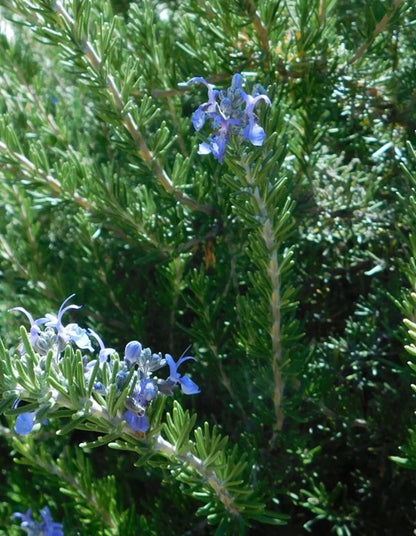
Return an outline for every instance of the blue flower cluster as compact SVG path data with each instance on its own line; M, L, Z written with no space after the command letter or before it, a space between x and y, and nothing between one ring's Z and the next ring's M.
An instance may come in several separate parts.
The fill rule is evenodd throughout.
M59 523L54 522L51 516L49 508L45 507L40 511L43 521L34 521L32 518L32 510L30 509L24 514L17 511L13 516L21 519L21 528L30 536L64 536L63 525Z
M153 353L149 348L143 348L139 341L133 340L126 345L124 355L117 363L118 370L115 376L116 391L120 394L128 382L130 391L125 403L123 417L133 430L146 433L150 426L146 411L154 399L160 395L173 395L175 388L180 387L182 392L189 395L199 393L200 389L191 378L178 372L179 365L188 360L196 360L191 356L183 356L177 361L169 354ZM67 310L80 309L77 305L67 305L74 295L72 295L62 303L57 315L47 314L43 317L35 320L29 312L22 307L16 307L10 310L21 312L26 315L30 323L29 340L33 348L41 358L39 365L41 369L48 353L52 352L56 363L60 359L67 345L71 344L87 353L83 355L85 384L90 385L93 381L93 391L105 398L111 387L103 384L104 376L111 379L115 360L116 349L106 347L100 336L91 329L84 329L75 323L63 324L62 319ZM37 410L18 415L14 430L21 435L29 434L37 421ZM169 368L169 376L164 379L152 375L167 364ZM23 357L26 351L22 345L20 351ZM21 400L16 400L16 408ZM104 366L108 371L104 375Z
M259 124L255 109L258 103L262 101L270 106L271 102L261 85L256 84L251 95L243 91L243 77L239 74L233 75L231 86L226 90L217 90L202 77L195 77L188 81L187 84L200 83L204 84L208 90L208 101L200 105L193 115L192 120L195 130L199 131L209 119L215 132L207 141L200 144L198 154L204 155L212 153L215 158L222 164L228 144L232 135L238 136L248 141L255 146L262 146L266 136L264 129Z

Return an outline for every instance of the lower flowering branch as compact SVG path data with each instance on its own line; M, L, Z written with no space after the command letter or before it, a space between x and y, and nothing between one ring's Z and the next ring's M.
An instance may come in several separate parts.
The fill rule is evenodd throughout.
M48 313L37 320L23 307L15 307L10 311L24 314L30 322L30 333L21 328L22 340L18 353L12 357L0 343L0 391L4 399L3 406L11 417L17 416L13 430L20 436L28 436L43 427L48 420L67 419L57 434L62 435L76 429L87 430L103 434L89 446L111 445L120 450L132 450L139 453L159 454L168 460L168 465L180 463L177 478L187 481L195 495L200 494L216 505L217 516L224 515L228 518L243 518L245 508L238 496L251 497L252 489L248 487L239 494L237 490L229 491L229 482L239 480L246 465L240 459L235 463L235 451L228 458L224 448L227 438L211 437L208 429L204 432L193 430L195 420L175 402L172 418L168 413L165 425L161 423L161 411L153 410L155 399L172 395L179 386L186 395L199 394L199 388L189 376L181 374L178 369L186 361L196 361L194 357L185 355L176 361L170 354L156 354L136 341L128 342L121 359L113 348L106 347L98 334L75 323L63 324L63 318L69 310L79 309L79 305L69 304L72 295L62 303L57 314ZM154 374L166 365L170 372L166 380ZM168 440L158 430L160 426L165 430ZM195 435L195 441L188 439L193 431ZM6 436L8 431L0 429Z

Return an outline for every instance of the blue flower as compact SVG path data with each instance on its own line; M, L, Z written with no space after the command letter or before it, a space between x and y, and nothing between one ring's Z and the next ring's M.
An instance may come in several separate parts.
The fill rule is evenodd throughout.
M147 408L153 400L158 394L158 388L152 380L147 379L140 382L139 386L135 389L133 396L126 398L126 407L129 409L124 413L123 417L133 430L145 433L151 426L145 413Z
M34 521L32 518L32 509L29 509L25 514L18 512L14 513L14 518L21 518L21 528L30 536L64 536L63 525L59 523L54 522L51 516L49 508L45 507L40 512L44 522Z
M216 117L216 124L219 125L217 133L209 138L209 142L204 142L199 145L198 154L203 155L211 153L221 163L223 162L227 146L229 142L232 132L231 128L233 124L239 124L238 120L229 119L225 119L221 116Z
M75 323L71 323L64 327L62 323L62 317L66 311L73 309L79 309L82 307L72 304L65 307L63 306L76 295L72 294L62 303L57 316L47 313L46 318L45 327L51 328L55 328L65 344L72 340L81 349L87 349L92 352L93 350L90 339L86 330Z
M170 377L167 379L175 384L180 384L181 388L184 393L189 395L196 394L200 392L198 385L192 381L190 377L181 375L177 371L180 365L184 362L188 360L197 360L192 356L181 357L176 363L170 354L166 354L166 360L169 366L170 372Z
M36 320L35 321L31 314L24 308L22 307L15 307L8 310L11 312L18 311L23 313L28 319L30 323L29 340L32 346L35 348L41 333L41 330L39 326L45 323L46 319L44 318ZM23 355L25 352L23 346L19 349Z
M87 331L75 323L71 323L66 326L62 325L62 317L67 310L74 309L78 309L81 307L76 305L63 306L75 295L73 294L64 301L59 310L57 316L52 314L48 313L44 317L34 320L32 316L27 310L22 307L16 307L9 310L23 312L30 322L29 340L35 351L42 355L46 355L51 348L59 356L69 342L74 342L79 348L84 349L93 350ZM47 329L42 330L39 326L43 326ZM21 348L21 353L24 354L24 348Z
M147 432L150 427L149 421L146 415L139 415L131 411L126 411L123 416L126 421L129 425L134 431L143 433Z
M151 348L143 348L140 342L135 340L129 342L126 346L124 360L128 369L136 365L140 379L145 379L151 376L152 373L165 365L165 362L162 358L161 354L152 353Z
M204 142L199 145L198 155L212 154L221 164L224 160L227 147L233 135L249 141L252 145L259 146L263 145L266 134L264 130L258 123L258 118L254 111L255 107L260 101L264 101L267 105L271 105L270 99L265 95L262 87L258 84L254 87L252 96L243 91L243 77L239 74L235 74L232 79L231 86L226 90L221 91L217 90L202 77L195 77L188 81L187 84L198 83L204 84L208 90L208 101L199 106L193 115L192 120L195 130L200 131L208 118L210 120L214 133Z
M15 432L20 435L24 436L29 434L32 430L35 423L36 416L36 412L27 412L29 413L24 413L17 416L16 421L14 428Z
M141 355L142 351L142 345L137 341L131 341L126 345L125 350L125 356L124 358L130 367L131 366L137 363Z
M104 343L99 335L91 329L87 329L87 333L91 336L97 341L100 348L98 359L100 366L104 363L109 361L107 360L117 351L114 349L105 347ZM89 384L91 380L92 374L95 366L97 362L97 358L87 362L87 358L83 358L85 359L84 372L84 376L87 384ZM104 385L101 381L94 381L94 389L96 393L102 394L106 394L106 389ZM111 360L110 365L111 367Z
M29 434L32 430L37 421L37 414L38 410L35 411L19 414L16 419L14 429L16 433L23 436ZM12 407L17 408L21 400L17 399L14 403ZM43 424L48 424L48 420L46 418L43 422Z
M104 343L100 336L95 332L91 329L88 329L87 332L88 333L93 336L98 343L100 348L99 356L99 360L101 364L107 361L109 357L115 353L117 351L114 349L105 347ZM94 363L95 365L95 360Z
M218 113L218 104L216 101L217 96L219 92L215 90L213 85L209 84L204 78L200 77L194 77L187 82L187 84L200 83L204 84L208 89L208 101L199 106L193 115L192 120L195 130L199 131L203 126L207 117L211 117L209 115Z
M254 96L248 94L241 90L241 94L246 104L246 107L244 112L245 116L245 126L243 134L244 138L251 142L254 146L259 146L263 145L266 134L263 128L257 123L258 119L254 111L255 106L262 100L268 105L272 105L267 95L261 94Z

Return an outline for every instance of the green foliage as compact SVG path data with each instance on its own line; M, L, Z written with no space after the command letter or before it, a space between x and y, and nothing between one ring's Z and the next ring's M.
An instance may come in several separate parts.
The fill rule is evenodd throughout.
M50 506L54 519L63 521L66 534L289 534L386 535L413 531L413 472L416 467L416 433L411 383L415 373L416 205L414 5L404 0L166 0L0 0L0 334L2 338L0 369L0 535L22 534L12 513ZM34 350L10 307L23 306L37 316L55 309L72 292L83 307L72 320L98 331L107 345L120 351L133 339L178 357L189 344L198 360L191 372L202 391L198 396L176 400L156 399L149 408L150 431L142 438L122 420L126 402L133 389L129 379L121 390L114 386L120 359L114 355L114 368L96 366L86 382L84 352L68 348L58 363L50 353L45 359ZM196 154L203 135L192 128L192 113L207 99L205 86L183 84L198 75L220 89L228 88L235 73L244 75L247 93L258 82L266 89L273 106L255 108L267 136L262 147L233 136L222 165L210 155ZM20 439L13 430L17 416L35 410L50 422ZM104 397L93 388L98 375L109 391ZM20 354L20 336L27 353Z

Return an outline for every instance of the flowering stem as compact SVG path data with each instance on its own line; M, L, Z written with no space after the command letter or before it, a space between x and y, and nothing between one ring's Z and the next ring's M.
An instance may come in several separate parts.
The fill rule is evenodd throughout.
M273 399L276 419L275 429L280 431L283 425L284 415L281 406L283 397L284 383L281 371L281 366L283 351L281 339L281 298L279 262L276 242L273 230L272 220L268 212L266 205L259 192L258 186L254 191L254 196L259 207L261 216L264 221L261 232L267 249L269 253L268 273L271 283L271 287L270 306L272 314L272 324L270 333L272 342L272 367L274 382L274 395Z
M283 399L284 386L284 382L281 370L281 366L283 354L283 350L281 338L281 302L280 271L278 253L278 245L273 228L273 217L270 213L266 204L260 192L259 187L255 185L255 179L248 164L243 162L246 174L246 178L253 190L253 196L257 205L259 218L262 222L261 233L269 256L268 263L268 274L271 284L270 307L272 315L272 323L270 333L272 344L272 368L274 383L274 388L273 401L276 421L275 424L275 430L281 430L284 422L284 414L281 407Z

